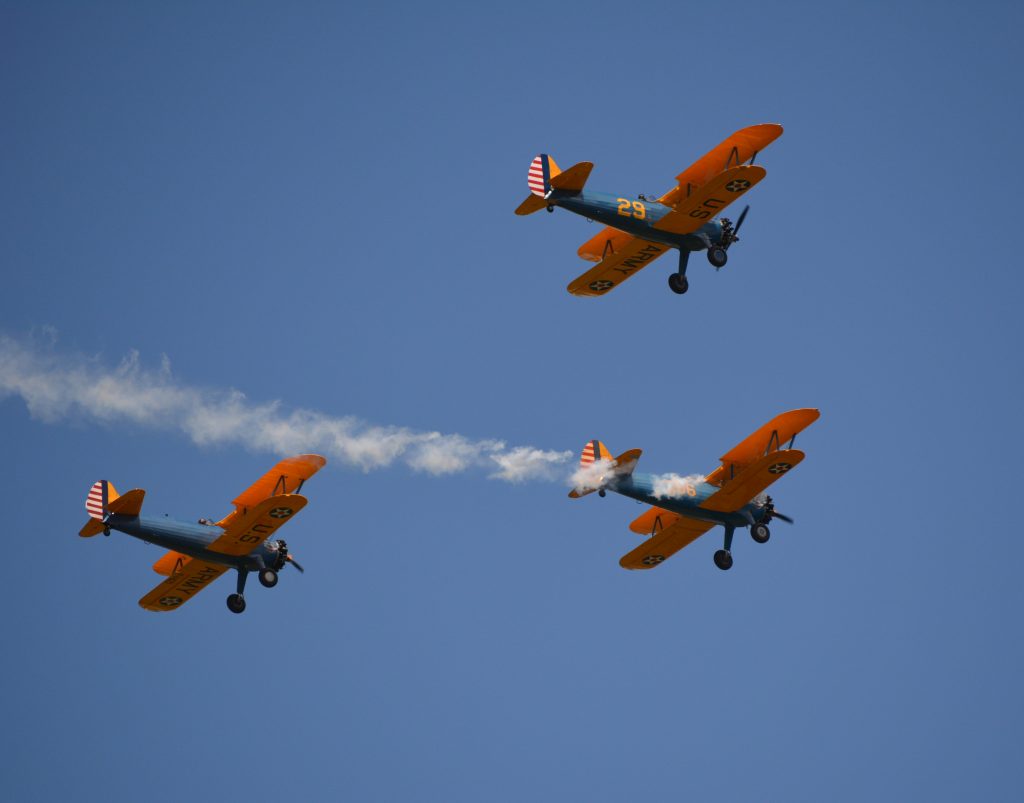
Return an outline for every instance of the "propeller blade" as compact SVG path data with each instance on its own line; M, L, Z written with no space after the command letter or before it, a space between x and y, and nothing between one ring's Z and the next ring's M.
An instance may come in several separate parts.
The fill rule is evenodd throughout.
M795 524L794 519L784 514L772 511L772 518L780 520L790 524Z
M737 234L741 227L750 208L748 204L743 210L740 215L735 225L734 234Z
M294 558L290 553L286 557L286 561L291 563L300 573L304 573L304 568Z

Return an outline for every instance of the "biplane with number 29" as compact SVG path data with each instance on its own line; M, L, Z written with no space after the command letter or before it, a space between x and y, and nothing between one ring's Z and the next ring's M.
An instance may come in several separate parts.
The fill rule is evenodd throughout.
M604 229L577 249L580 258L599 263L572 281L566 290L577 296L602 296L674 247L679 253L678 270L669 275L669 287L680 295L688 290L686 273L690 252L706 250L709 261L717 270L726 264L728 248L738 240L738 232L750 207L745 207L734 225L730 219L714 217L764 178L766 169L753 163L758 152L779 137L784 129L778 124L760 124L736 132L676 177L677 185L655 201L642 195L634 199L584 189L594 163L581 162L563 172L547 153L535 157L528 171L528 184L531 194L515 211L519 215L527 215L545 208L552 213L557 206L606 225Z
M227 606L233 613L241 613L246 605L243 593L248 573L257 572L260 583L267 588L277 585L279 571L288 563L304 571L290 553L284 540L267 540L307 504L306 498L298 493L304 483L327 462L320 455L304 454L282 460L234 500L235 510L216 523L203 519L193 523L140 515L145 491L137 488L120 496L109 481L94 482L84 504L90 518L79 534L85 538L117 530L137 538L170 549L152 566L155 572L168 578L139 600L140 607L153 611L175 610L231 568L237 571L236 592L227 598Z
M614 459L601 441L589 441L582 452L576 485L568 496L577 498L596 491L602 496L610 490L653 506L630 524L630 530L650 537L621 558L620 565L627 569L649 569L658 565L717 525L724 526L724 547L714 553L714 562L720 569L727 570L733 566L732 543L735 529L748 527L754 542L766 543L770 535L768 524L775 518L792 524L792 519L776 511L771 497L762 494L768 487L803 460L804 452L792 448L796 435L820 417L817 409L798 409L778 415L720 458L721 465L704 478L641 474L633 472L642 450L632 449Z

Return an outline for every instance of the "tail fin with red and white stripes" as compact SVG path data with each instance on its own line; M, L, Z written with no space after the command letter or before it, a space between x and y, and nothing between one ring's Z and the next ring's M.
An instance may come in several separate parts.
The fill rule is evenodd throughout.
M568 494L572 498L578 498L598 490L603 497L606 488L611 486L632 474L642 453L641 449L631 449L613 458L606 446L600 440L591 440L582 449L579 468L573 477L575 488Z
M112 484L104 479L94 483L91 487L85 501L85 507L90 519L80 532L80 536L87 537L94 536L105 529L104 519L109 510L110 504L120 496Z
M547 205L545 199L551 188L551 180L561 172L553 158L546 154L538 154L529 165L527 183L531 194L516 210L516 214L525 215L538 211Z
M576 487L568 494L572 498L578 498L597 491L604 485L605 473L610 473L613 466L611 453L601 441L595 439L587 442L581 453L578 472L574 476Z

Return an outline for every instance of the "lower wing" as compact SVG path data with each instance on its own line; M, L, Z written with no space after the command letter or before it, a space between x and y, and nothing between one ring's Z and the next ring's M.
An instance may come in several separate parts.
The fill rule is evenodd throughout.
M598 264L585 273L573 280L567 287L569 293L579 296L599 296L608 292L655 259L670 250L669 246L637 238L631 238L620 250L609 254Z
M228 566L210 563L179 554L174 560L175 564L180 566L164 581L139 600L139 605L144 609L158 612L175 610L189 600L228 570Z
M713 527L713 523L687 518L653 506L629 526L636 532L654 532L653 536L620 559L620 565L624 568L634 570L652 569L694 541Z

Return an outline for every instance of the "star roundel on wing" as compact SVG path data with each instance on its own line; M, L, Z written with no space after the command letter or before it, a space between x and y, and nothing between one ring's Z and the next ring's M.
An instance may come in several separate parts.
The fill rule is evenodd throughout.
M737 193L750 188L751 182L745 179L734 179L726 184L726 189L730 192Z
M589 287L592 291L601 292L609 290L616 284L612 281L604 279L606 280L597 280L590 283Z
M183 602L182 598L175 596L166 596L159 599L160 605L167 607L174 607L179 605Z
M642 564L649 566L654 566L659 564L665 560L665 557L661 555L646 555L642 560Z
M269 511L269 516L276 519L283 519L292 515L294 511L290 508L286 507L278 507Z
M779 462L769 467L769 473L778 475L786 472L792 468L792 464L784 462Z

